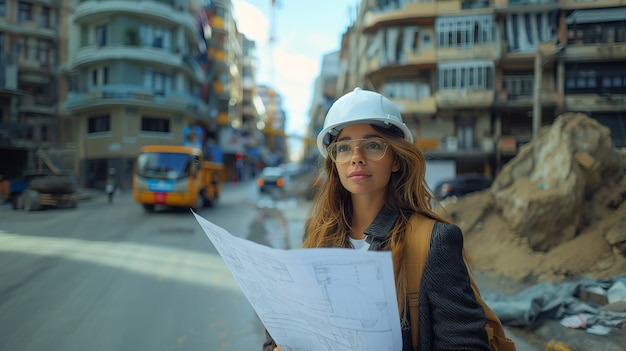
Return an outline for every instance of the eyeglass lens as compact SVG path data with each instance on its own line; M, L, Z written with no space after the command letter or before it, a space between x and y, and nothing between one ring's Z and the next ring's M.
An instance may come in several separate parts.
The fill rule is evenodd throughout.
M329 154L334 162L339 163L346 163L351 159L356 149L358 148L363 157L371 161L377 161L384 157L387 148L387 144L382 138L370 138L366 139L358 139L334 142L329 148Z

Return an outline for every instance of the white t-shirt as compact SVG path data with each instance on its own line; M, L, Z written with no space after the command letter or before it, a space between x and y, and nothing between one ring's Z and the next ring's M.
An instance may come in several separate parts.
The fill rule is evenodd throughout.
M360 240L354 239L350 237L349 240L353 247L357 250L367 251L369 249L370 245L370 244L366 242L365 238Z

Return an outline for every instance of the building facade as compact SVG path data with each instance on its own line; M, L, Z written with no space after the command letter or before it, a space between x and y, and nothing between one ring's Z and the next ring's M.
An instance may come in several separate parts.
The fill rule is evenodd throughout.
M183 145L185 126L202 127L204 151L208 158L225 164L227 171L223 181L236 180L240 165L254 170L262 154L269 158L264 122L269 123L266 107L256 91L254 75L254 44L238 31L231 0L97 0L0 0L0 160L0 178L22 178L25 172L39 167L43 153L69 155L71 170L78 178L79 186L102 188L109 169L114 168L122 189L130 189L135 159L141 147L150 144ZM251 114L243 110L252 100L254 109ZM244 89L244 65L248 81Z
M624 138L625 84L626 8L620 0L602 0L590 2L545 0L458 0L422 1L362 0L354 22L342 37L340 72L337 90L339 96L358 86L381 92L396 103L416 137L416 142L431 161L453 162L456 173L480 172L491 176L545 125L550 124L559 113L566 111L582 111L610 127L615 145L626 146ZM320 129L323 121L318 115L312 117L311 135Z
M30 1L2 0L0 6L0 177L11 178L20 176L23 169L33 169L37 168L35 156L38 150L48 148L60 142L60 132L58 123L59 91L59 80L57 69L62 59L63 40L62 31L62 19L68 13L63 1ZM77 149L73 148L68 153L75 154Z

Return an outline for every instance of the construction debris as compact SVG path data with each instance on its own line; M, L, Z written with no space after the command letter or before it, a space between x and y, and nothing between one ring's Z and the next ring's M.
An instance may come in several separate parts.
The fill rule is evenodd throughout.
M559 281L581 277L606 278L626 273L626 207L624 203L626 198L626 150L613 146L609 129L582 113L566 113L557 117L553 125L544 127L536 138L521 148L519 154L502 168L490 189L462 197L455 202L445 203L445 209L455 224L460 226L466 237L466 243L474 267L487 273L496 273L518 281L531 284L543 281Z

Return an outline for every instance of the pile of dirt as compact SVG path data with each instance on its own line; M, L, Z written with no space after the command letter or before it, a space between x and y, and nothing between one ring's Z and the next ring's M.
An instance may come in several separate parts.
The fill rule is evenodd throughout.
M545 281L561 281L585 276L598 279L613 277L626 272L626 193L626 149L613 147L609 129L583 114L567 113L558 117L552 125L543 128L535 139L521 149L517 156L503 167L490 189L441 204L451 220L463 230L473 269L486 273L500 275L529 284Z

